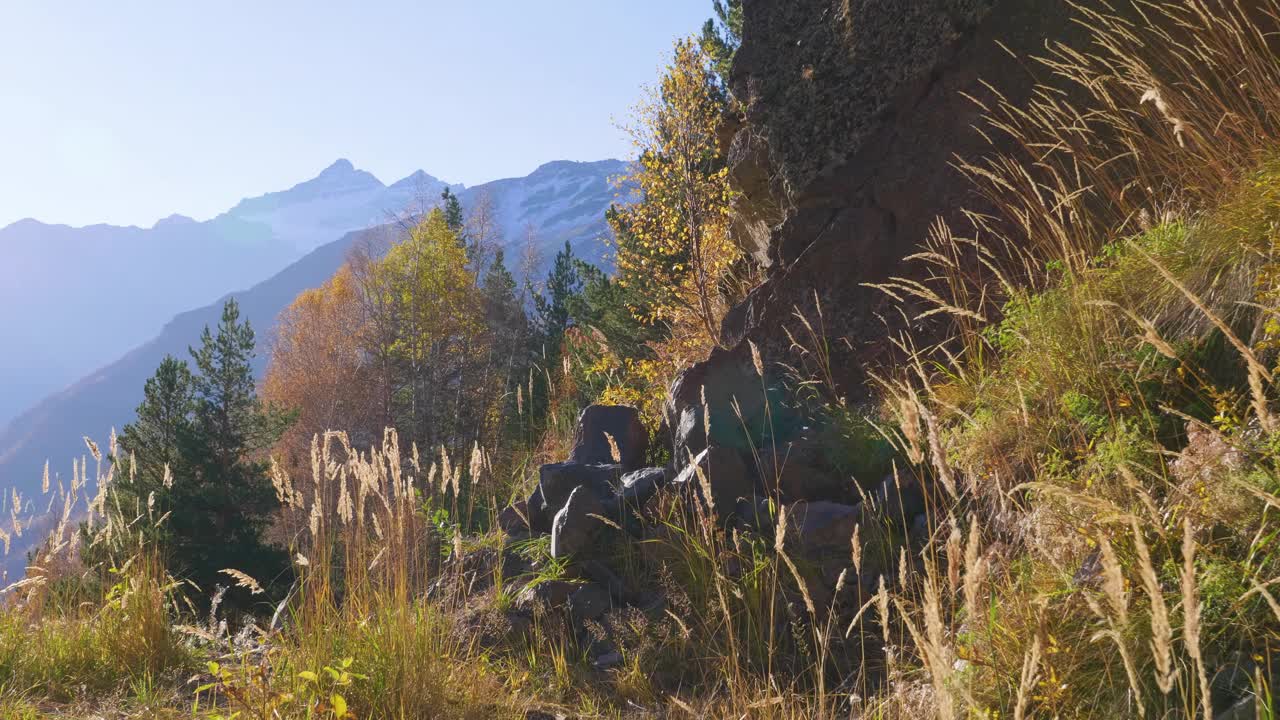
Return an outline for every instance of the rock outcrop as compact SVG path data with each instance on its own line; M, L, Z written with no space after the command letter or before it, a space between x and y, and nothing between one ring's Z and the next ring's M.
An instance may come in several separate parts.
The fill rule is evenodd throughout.
M1018 0L927 0L900 4L865 0L744 0L743 42L732 67L732 90L745 109L727 132L732 181L741 195L736 209L735 240L767 268L767 280L727 314L722 327L722 348L688 371L673 387L666 420L674 444L697 452L707 441L700 417L710 415L714 444L744 442L714 435L764 427L762 384L755 376L746 342L754 342L768 361L794 362L790 336L805 337L796 313L820 322L832 353L833 392L854 401L865 393L865 368L889 361L894 347L886 340L902 328L903 318L889 310L888 296L865 285L912 272L901 260L918 249L939 217L958 231L967 230L961 209L986 210L970 181L952 166L958 156L972 159L1000 149L1001 135L981 132L984 112L976 101L992 103L991 83L1015 106L1025 103L1034 85L1031 56L1043 54L1046 42L1073 41L1072 8L1064 1L1030 3ZM804 423L786 417L771 427L771 442L789 440ZM737 396L745 421L739 422L729 404L728 396ZM779 384L773 379L763 384L768 394ZM699 407L704 386L709 409Z

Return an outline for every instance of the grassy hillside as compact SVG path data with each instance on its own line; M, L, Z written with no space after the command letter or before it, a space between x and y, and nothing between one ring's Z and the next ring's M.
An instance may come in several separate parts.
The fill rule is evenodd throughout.
M193 589L169 574L168 510L151 496L115 494L115 441L56 501L68 508L29 579L10 589L0 620L0 717L62 716L471 718L642 717L785 718L1273 717L1280 642L1280 420L1275 413L1280 357L1280 68L1272 48L1280 7L1135 6L1145 20L1080 9L1094 40L1086 54L1051 45L1035 63L1047 78L1031 106L987 106L988 133L1015 137L1015 152L956 161L998 212L935 231L898 277L878 286L907 318L894 364L870 369L869 402L850 405L833 386L826 316L801 317L792 364L772 366L749 343L730 408L712 408L704 385L700 417L676 417L668 447L654 412L579 409L587 403L627 399L646 409L717 310L704 302L627 356L610 334L637 321L627 286L591 274L562 310L593 322L563 326L515 382L485 445L422 447L392 427L373 447L355 447L341 430L315 436L306 465L291 476L275 463L270 477L280 504L272 534L292 557L285 583L225 568L227 590ZM632 217L611 216L619 246L642 269L648 218L682 217L661 203L666 155L652 154L640 170L647 194ZM684 43L663 85L670 103L709 60ZM709 162L697 180L718 189L722 168ZM802 441L778 444L784 423L802 427ZM716 274L723 286L736 278L729 261ZM93 523L77 531L67 519L84 512ZM724 441L726 422L743 442Z

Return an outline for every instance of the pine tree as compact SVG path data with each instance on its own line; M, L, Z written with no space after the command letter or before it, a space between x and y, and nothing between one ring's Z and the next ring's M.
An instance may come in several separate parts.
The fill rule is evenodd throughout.
M117 498L127 512L139 514L150 505L162 515L173 507L169 491L174 477L188 475L184 452L191 440L194 401L192 376L187 363L167 355L151 379L147 380L144 387L144 401L137 407L135 421L125 426L119 440L121 457L116 458L122 469L117 484ZM153 527L157 536L163 536L166 526Z
M727 89L730 70L734 56L741 43L743 20L742 0L714 0L714 10L716 17L705 21L699 40L703 51L709 56L722 89Z
M443 191L441 209L444 214L445 223L449 230L456 235L460 244L466 246L464 215L460 201L450 188L446 187Z
M533 296L537 314L540 333L548 354L556 353L570 322L570 306L573 298L581 292L582 284L571 246L566 240L564 248L557 253L546 282L546 294L537 293Z
M522 408L516 400L516 390L529 366L528 340L529 336L529 320L517 292L518 284L505 264L504 252L498 247L483 280L482 286L485 320L489 335L489 360L486 364L486 371L492 379L486 378L485 386L500 392L491 404L493 414L492 425L496 433L515 429ZM512 423L504 429L503 422Z
M254 333L248 322L241 322L236 300L226 302L216 334L206 327L201 337L201 346L190 350L198 372L192 383L194 393L191 432L182 446L184 475L175 478L172 490L172 514L169 519L173 569L208 594L218 584L228 582L220 571L230 568L246 572L268 587L288 568L282 550L265 545L262 535L278 504L261 454L278 439L290 420L288 415L263 407L256 394L251 364L254 356Z
M581 260L575 260L577 272L582 281L582 291L570 299L568 309L575 323L597 330L603 335L609 348L621 360L633 360L651 357L653 353L647 344L663 339L667 333L665 325L640 322L636 309L645 307L649 300L634 285L625 287L596 266Z
M484 277L482 287L486 323L494 337L494 355L501 361L508 357L514 358L519 352L518 348L528 333L528 319L520 302L514 277L505 265L505 254L499 247Z
M553 406L550 378L560 376L566 335L572 320L570 308L582 287L571 245L566 241L564 248L558 252L546 280L543 293L530 290L533 302L535 331L530 334L530 356L533 361L527 395L528 427L535 437L544 429ZM534 383L532 377L537 377L542 381Z

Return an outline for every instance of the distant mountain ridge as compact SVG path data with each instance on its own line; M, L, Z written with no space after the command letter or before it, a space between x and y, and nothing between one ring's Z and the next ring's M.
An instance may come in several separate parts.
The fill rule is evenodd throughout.
M312 250L351 231L383 223L424 198L435 199L446 186L463 191L420 170L388 186L341 158L311 179L285 190L243 200L231 209L205 222L174 214L147 228L98 224L79 228L24 219L0 229L0 342L22 352L0 353L0 426L35 401L140 344L178 312L210 302L231 290L252 286Z
M420 170L387 186L369 172L355 168L349 160L341 157L315 177L298 184L289 189L242 200L223 215L269 226L278 238L290 243L304 253L336 238L329 234L332 227L346 226L346 231L368 227L386 222L389 216L401 214L414 203L423 200L435 200L446 186L458 191L466 189L464 185L451 185Z
M396 223L389 223L352 232L320 246L268 278L243 291L233 292L205 306L175 315L157 335L31 407L0 430L0 489L12 486L29 498L38 495L42 465L49 459L52 473L69 476L72 458L84 453L83 435L103 440L111 427L119 428L133 419L133 410L141 399L143 384L167 353L186 359L188 346L196 344L202 327L216 324L224 297L235 297L259 336L257 372L265 368L267 343L276 317L301 291L320 285L338 269L355 243L367 240L383 246L396 238L400 229ZM605 232L604 212L619 196L612 179L626 171L626 162L612 160L588 163L550 162L526 177L501 180L460 191L459 197L465 209L477 206L485 197L490 204L513 271L517 257L531 237L542 260L534 270L542 276L557 250L568 242L578 255L600 263Z

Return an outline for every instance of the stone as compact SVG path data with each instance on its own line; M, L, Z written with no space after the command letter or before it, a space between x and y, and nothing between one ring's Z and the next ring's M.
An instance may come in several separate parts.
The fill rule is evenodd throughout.
M460 589L467 596L487 591L499 577L505 583L510 583L530 570L529 563L520 554L509 548L501 552L491 547L484 547L465 553L460 557L451 553L442 566L446 572L441 576L451 578L448 584L433 584L431 592L435 594L445 591Z
M1102 557L1099 550L1094 549L1085 557L1073 575L1072 584L1077 587L1088 588L1097 588L1101 586L1103 574Z
M596 633L597 628L593 628L591 632L585 632L579 641L586 644L586 657L595 658L618 649L616 644L610 638L613 631L607 617L598 622L598 630L603 633Z
M623 657L619 651L613 650L598 657L593 660L593 666L598 670L605 670L620 666L624 661Z
M848 555L851 549L851 541L854 529L862 520L863 515L860 507L821 501L799 501L785 507L789 537L794 537L806 552L830 550L838 550Z
M755 496L755 486L739 453L731 449L713 446L703 450L682 470L672 482L673 487L697 497L704 503L709 502L716 515L722 518L728 517L735 511L739 498ZM710 497L705 497L699 469L706 478L710 491Z
M525 713L525 720L569 720L569 716L562 713L552 713L539 710L530 710Z
M1215 713L1215 720L1219 718L1255 718L1254 698L1256 693L1255 684L1255 674L1261 671L1264 680L1270 676L1269 669L1260 667L1247 653L1236 651L1226 655L1217 669L1212 673L1210 681L1210 693L1211 705Z
M654 467L633 471L622 476L621 480L622 486L620 497L623 505L628 508L636 509L644 507L659 490L667 484L667 471L663 468Z
M827 0L744 0L742 43L735 56L730 81L734 95L744 100L743 120L724 127L738 130L727 151L729 177L736 195L730 236L762 266L771 266L762 283L725 314L720 350L691 368L664 417L678 452L685 443L693 451L726 441L715 436L718 417L729 417L722 427L742 432L722 387L747 390L743 368L752 341L765 360L793 360L792 339L811 344L794 315L806 317L829 340L823 391L854 406L867 398L867 369L890 363L897 353L891 342L910 322L890 315L893 301L869 285L921 269L903 265L902 258L917 251L939 217L952 228L972 228L963 212L993 213L996 209L973 193L971 180L954 168L954 157L979 157L1016 150L1015 139L986 133L982 105L993 106L996 87L1012 107L1024 107L1033 95L1036 78L1026 65L1008 62L1009 51L1020 57L1037 56L1048 38L1083 50L1088 31L1072 21L1071 3L997 3L993 0L939 0L927 3L847 3L841 8ZM705 384L712 415L712 439L700 437L698 388ZM761 416L754 396L739 397L749 424Z
M846 569L860 572L859 581L873 582L883 573L893 574L892 564L899 555L901 538L887 530L883 521L864 504L852 505L822 501L801 501L784 506L787 528L786 547L793 557L803 559L805 565L830 588L834 588L840 573ZM854 528L858 529L860 544L860 568L852 568Z
M763 268L771 266L769 251L770 229L780 224L786 217L785 205L776 199L783 193L775 193L772 184L777 175L770 175L769 148L766 143L748 133L740 133L743 122L724 122L721 133L734 135L720 140L726 158L732 151L738 158L750 158L732 163L734 174L731 180L741 194L740 200L735 203L731 221L730 234L734 242L754 259ZM722 321L722 326L739 324L743 321L730 312ZM728 333L723 333L727 337L733 337ZM745 303L737 308L747 307Z
M707 361L694 364L681 373L672 384L663 411L663 428L669 434L674 459L678 467L711 445L747 453L756 446L773 446L775 439L790 440L800 429L801 419L787 400L788 394L777 379L767 375L763 380L757 372L749 349L745 345L730 351L717 347ZM709 418L710 428L704 427Z
M540 483L532 492L525 504L530 532L537 534L548 534L551 530L551 523L554 516L554 511L548 508L543 495Z
M866 573L858 574L851 566L841 570L844 574L844 582L841 583L838 575L833 585L834 589L834 600L842 607L853 609L861 608L877 593L879 584L879 575L873 575Z
M571 457L571 461L583 464L620 464L628 470L642 467L648 451L648 433L641 421L639 412L634 407L609 405L590 405L582 411L578 420ZM619 451L619 459L614 459L606 434L613 437Z
M1212 483L1225 474L1240 471L1246 464L1244 453L1238 448L1231 445L1221 434L1205 428L1199 424L1190 422L1186 424L1187 443L1185 447L1169 465L1171 475L1180 483L1187 487L1197 483Z
M774 478L768 478L767 485L769 481L775 482L784 502L794 502L802 500L815 501L819 500L841 502L853 501L856 497L853 479L843 478L834 472L799 461L787 460Z
M668 608L668 601L666 595L659 590L648 590L641 593L635 597L633 605L642 612L651 617L657 617L662 615Z
M851 431L842 427L843 421L831 418L810 418L791 441L774 446L762 446L756 452L763 466L761 474L766 488L785 502L822 500L855 505L862 500L866 481L874 482L881 475L880 464L880 452L888 457L888 452L850 435ZM858 467L858 473L871 473L871 477L864 478L854 472L852 467Z
M602 504L609 505L616 505L616 489L619 485L623 469L621 465L611 464L587 464L570 461L543 465L539 471L541 496L548 513L553 516L563 507L572 492L581 485L587 487Z
M520 610L526 612L532 612L540 607L551 610L556 610L565 606L570 596L579 588L580 584L564 580L546 580L526 586L517 596L515 606Z
M582 575L605 588L615 604L621 604L624 597L624 585L620 577L604 563L597 559L588 557L579 564Z
M677 410L673 411L672 425L674 456L682 458L705 449L707 443L703 427L703 420L700 407L696 405L686 405Z
M912 475L901 474L897 477L890 475L872 490L873 504L885 519L899 528L906 528L914 517L926 513L927 505L924 493L918 480Z
M1225 710L1215 712L1213 720L1255 720L1258 716L1256 708L1255 698L1251 696L1240 700Z
M603 524L596 516L604 517L606 511L596 494L589 488L584 485L576 488L571 492L568 499L553 520L551 539L551 557L559 559L585 554L591 550Z
M466 606L458 622L458 628L466 637L473 638L480 647L490 649L522 640L527 638L532 627L532 619L529 614L518 610L498 611L488 604L480 604Z
M498 515L497 522L499 528L509 535L515 535L529 532L531 528L529 520L528 500L521 500L507 507Z
M930 530L928 518L926 514L922 513L915 516L912 520L908 534L912 547L917 550L921 549L927 544L930 534Z
M575 623L579 624L589 621L597 620L606 614L613 606L609 590L598 583L589 583L578 588L568 599L568 609L571 617Z

